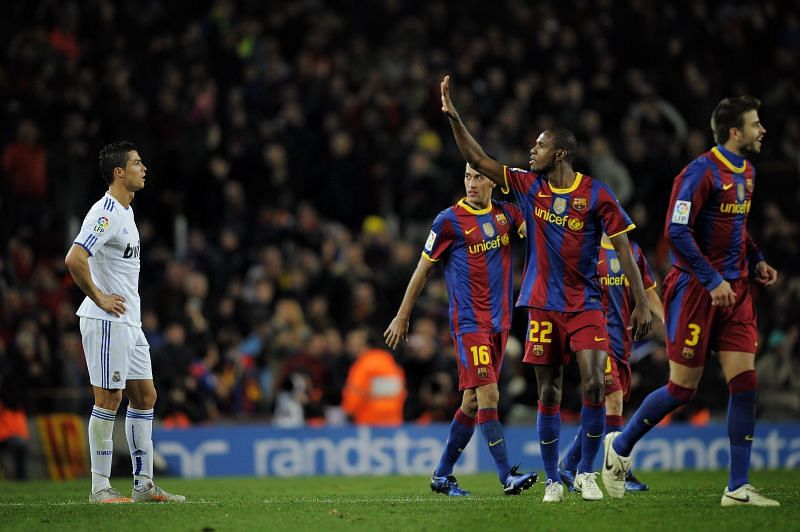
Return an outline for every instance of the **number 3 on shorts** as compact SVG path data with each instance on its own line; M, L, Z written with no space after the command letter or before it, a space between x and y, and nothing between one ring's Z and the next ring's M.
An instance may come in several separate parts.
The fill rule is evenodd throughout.
M688 326L689 333L689 337L685 341L685 345L690 346L694 346L698 344L701 327L693 323L689 323Z
M540 322L535 320L530 320L529 337L529 341L532 343L550 343L553 341L548 336L552 333L553 327L552 323L548 321L544 321Z
M481 345L479 346L474 346L470 347L473 357L473 366L485 365L489 365L490 361L489 349L487 345Z

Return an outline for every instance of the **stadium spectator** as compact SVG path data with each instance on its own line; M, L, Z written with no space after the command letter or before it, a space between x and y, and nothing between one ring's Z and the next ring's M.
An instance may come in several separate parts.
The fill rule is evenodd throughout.
M347 335L346 344L348 353L355 358L348 374L342 394L342 410L351 417L354 423L358 425L383 426L400 426L403 422L403 407L407 394L405 374L390 352L376 347L379 343L372 338L373 332L369 329L361 327L353 330Z

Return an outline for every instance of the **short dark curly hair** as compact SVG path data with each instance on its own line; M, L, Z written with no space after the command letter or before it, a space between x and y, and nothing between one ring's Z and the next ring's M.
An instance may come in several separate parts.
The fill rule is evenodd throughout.
M760 100L751 96L744 95L731 98L726 98L719 102L712 114L711 123L711 127L714 137L715 142L719 144L723 144L728 141L730 134L730 128L742 129L744 126L744 114L751 110L758 110L761 104Z
M126 141L118 141L106 145L101 149L98 159L99 168L101 175L108 185L112 185L114 178L114 168L125 168L128 161L128 155L130 151L138 151L138 149L132 142Z

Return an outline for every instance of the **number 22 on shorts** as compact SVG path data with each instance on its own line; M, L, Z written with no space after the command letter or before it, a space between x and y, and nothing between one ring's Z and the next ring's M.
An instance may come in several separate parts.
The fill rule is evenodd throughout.
M531 320L529 330L529 341L532 343L551 343L553 340L549 337L552 332L553 328L552 322L548 321L541 321Z

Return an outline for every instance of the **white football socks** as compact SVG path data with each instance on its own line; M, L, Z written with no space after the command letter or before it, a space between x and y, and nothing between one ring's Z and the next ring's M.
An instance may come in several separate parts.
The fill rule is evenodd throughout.
M134 489L145 490L149 488L153 473L153 452L152 431L153 409L143 410L134 409L129 406L127 410L125 427L127 440L131 455L134 480Z
M89 445L92 476L92 492L96 493L101 490L110 487L110 479L113 449L113 429L116 411L104 409L94 405L88 426Z

